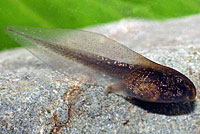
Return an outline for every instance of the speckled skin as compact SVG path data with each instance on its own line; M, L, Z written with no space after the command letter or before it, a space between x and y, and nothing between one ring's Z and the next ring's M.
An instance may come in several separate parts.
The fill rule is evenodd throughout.
M108 73L111 75L113 75L122 79L121 85L117 84L118 86L119 87L114 87L115 89L111 89L113 91L108 91L110 92L114 92L116 93L121 92L120 90L124 90L124 91L121 95L125 96L126 97L134 97L145 101L158 102L171 103L169 102L191 101L195 99L196 95L196 89L194 85L191 80L189 80L186 76L175 70L171 68L157 64L157 63L152 62L152 66L147 65L149 66L130 65L126 63L122 63L105 58L101 57L102 58L90 58L88 57L84 59L91 59L87 61L87 65L92 65L96 68L100 70ZM118 91L116 88L120 88L119 89Z
M157 102L170 102L189 101L194 100L196 95L196 90L194 85L187 77L175 70L171 68L163 66L161 66L158 69L149 67L135 67L129 74L124 76L124 82L127 87L127 89L131 90L130 94L135 97L146 101Z
M161 102L165 103L185 101L193 101L196 96L196 90L194 85L186 76L175 70L171 68L164 66L160 65L145 58L144 62L144 63L140 65L133 63L134 64L124 63L110 59L109 58L82 51L60 46L55 44L53 45L49 42L34 38L24 34L11 29L7 29L8 31L13 32L19 35L34 41L43 46L63 56L77 61L96 70L101 71L115 77L119 78L120 82L114 84L108 87L107 92L113 92L117 94L121 95L125 97L132 97L137 98L141 100L153 102Z

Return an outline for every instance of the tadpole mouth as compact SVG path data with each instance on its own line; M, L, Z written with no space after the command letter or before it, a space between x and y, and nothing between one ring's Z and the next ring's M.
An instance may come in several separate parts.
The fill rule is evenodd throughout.
M186 82L185 80L186 84L185 85L187 90L186 93L186 101L194 101L196 97L196 93L197 95L195 85L193 83L188 77L186 80L185 78Z
M196 97L196 88L195 87L191 89L188 91L188 96L187 97L188 99L186 100L190 101L194 101Z

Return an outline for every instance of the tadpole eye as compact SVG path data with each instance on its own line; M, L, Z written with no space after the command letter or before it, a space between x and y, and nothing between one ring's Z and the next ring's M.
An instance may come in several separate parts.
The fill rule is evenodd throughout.
M179 76L175 78L176 85L177 84L184 84L184 81L182 77Z

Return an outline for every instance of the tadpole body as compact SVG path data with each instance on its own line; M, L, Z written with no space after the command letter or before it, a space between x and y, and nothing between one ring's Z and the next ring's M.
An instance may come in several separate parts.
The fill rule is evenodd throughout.
M6 27L6 33L13 39L21 45L28 49L31 53L43 61L54 67L73 72L78 72L79 76L87 72L97 72L101 74L105 74L115 79L115 82L109 85L106 91L108 93L112 92L123 96L136 98L144 101L165 103L185 101L193 101L196 96L196 89L191 80L181 73L171 68L156 63L135 52L121 44L103 35L87 31L66 29L56 29L38 28L14 26Z

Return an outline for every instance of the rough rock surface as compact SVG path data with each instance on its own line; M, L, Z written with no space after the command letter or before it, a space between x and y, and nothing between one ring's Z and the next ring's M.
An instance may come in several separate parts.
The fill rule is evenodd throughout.
M11 133L19 134L26 133L39 133L43 134L48 133L71 133L75 134L82 133L116 133L159 134L190 134L196 134L200 133L200 29L200 15L158 22L144 20L126 19L102 26L88 28L87 30L105 34L111 38L116 40L129 47L135 51L161 64L169 66L178 70L189 77L194 83L197 89L197 97L195 102L177 103L165 104L149 103L136 100L127 100L114 94L105 95L104 90L105 90L104 83L100 85L95 85L88 84L82 81L75 81L58 72L54 71L24 49L20 49L9 51L0 52L0 133L4 134Z

